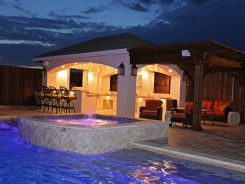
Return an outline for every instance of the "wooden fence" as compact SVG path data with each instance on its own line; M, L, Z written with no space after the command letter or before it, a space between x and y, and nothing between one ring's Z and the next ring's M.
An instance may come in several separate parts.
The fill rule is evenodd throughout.
M233 86L233 78L231 74L227 72L223 73L219 72L221 73L208 73L205 77L203 85L203 100L210 100L212 101L217 100L232 101L232 95L233 97L233 111L239 112L241 116L241 121L244 121L245 114L245 110L244 106L245 102L244 93L244 86L234 79L234 89ZM186 101L193 101L194 95L194 85L191 81L187 81L186 84Z
M0 105L34 105L35 103L35 90L36 92L35 86L41 88L42 84L42 69L30 68L19 67L13 66L9 66L1 65L0 68Z

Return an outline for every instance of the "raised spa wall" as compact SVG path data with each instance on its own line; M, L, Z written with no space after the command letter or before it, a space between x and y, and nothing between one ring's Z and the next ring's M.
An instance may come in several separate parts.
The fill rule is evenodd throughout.
M71 125L63 124L59 123L49 122L35 118L31 116L18 116L18 135L25 141L42 147L46 147L58 150L81 153L84 154L92 154L101 153L114 150L132 147L131 143L143 141L148 140L164 138L167 144L168 134L169 122L165 122L153 120L145 120L138 122L126 124L111 125L107 125L102 127L97 126L93 127L77 125Z

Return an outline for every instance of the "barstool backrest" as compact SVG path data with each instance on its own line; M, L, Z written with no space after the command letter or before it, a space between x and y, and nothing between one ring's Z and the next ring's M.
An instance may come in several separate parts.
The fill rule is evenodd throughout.
M76 98L76 94L72 91L67 89L66 87L60 86L61 97L62 99L66 99L72 101L70 100L75 100Z
M58 95L59 93L57 89L55 88L57 87L49 86L50 94L54 95Z
M66 88L62 86L60 86L60 88L61 96L66 97L70 96L69 95L69 90Z
M50 94L50 89L46 86L42 86L42 92L45 94Z

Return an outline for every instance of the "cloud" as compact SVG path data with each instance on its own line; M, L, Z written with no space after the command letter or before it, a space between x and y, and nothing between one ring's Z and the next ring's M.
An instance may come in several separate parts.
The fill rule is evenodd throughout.
M39 41L23 40L13 40L1 39L0 42L0 44L20 44L35 45L48 46L51 47L49 46L54 46L56 45L51 43Z
M156 44L164 44L194 41L201 40L213 40L237 49L245 51L245 21L243 20L245 16L245 5L244 0L236 0L236 4L231 0L224 0L220 1L210 0L198 0L194 2L194 0L114 0L113 3L105 5L99 4L94 6L90 5L82 11L80 9L75 13L68 13L70 7L66 5L56 12L55 8L48 10L45 16L34 16L34 13L27 15L27 13L16 16L6 16L0 15L0 38L1 42L0 51L0 65L4 62L9 63L18 61L32 65L37 63L30 62L32 57L56 50L102 36L129 32ZM135 21L129 25L130 19L125 18L125 22L118 27L118 22L122 23L126 13L130 17ZM18 4L15 9L22 12L26 12L27 10ZM109 17L113 17L114 21L109 22L105 21L104 17ZM135 16L144 18L143 23L139 23ZM115 16L115 12L121 15L124 17ZM6 1L0 0L0 6ZM117 11L122 10L126 12Z
M87 7L85 11L81 11L81 13L86 14L93 14L101 12L105 9L106 9L106 6L105 6L101 4L100 6L96 7Z
M125 7L135 11L144 12L148 12L149 5L150 7L152 3L152 1L150 0L145 0L141 1L135 0L128 1L124 0L118 0L116 1Z
M141 4L139 3L132 3L134 4L126 5L126 6L133 10L139 11L146 12L149 10Z
M0 4L3 5L7 4L6 3L6 1L2 0L0 0Z

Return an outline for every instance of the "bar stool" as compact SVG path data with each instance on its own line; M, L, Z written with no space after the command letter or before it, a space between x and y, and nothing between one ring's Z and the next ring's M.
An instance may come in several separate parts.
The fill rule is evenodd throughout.
M56 88L52 86L49 86L50 94L50 99L51 105L50 103L51 109L52 112L54 107L56 110L56 114L59 109L60 112L60 102L61 96Z
M37 110L39 106L40 110L43 105L43 101L44 93L43 95L42 91L38 86L34 86L35 90L35 96L36 104L36 108Z
M44 111L46 110L46 107L48 107L48 111L49 111L50 101L50 95L51 97L50 93L50 89L46 86L42 86L43 97L43 101Z
M66 88L62 86L60 86L61 100L62 106L61 104L61 109L64 109L67 114L67 110L69 109L69 113L70 113L70 109L73 109L75 114L75 108L73 100L76 100L76 94L72 91L70 91Z

